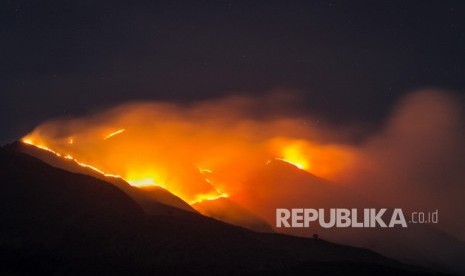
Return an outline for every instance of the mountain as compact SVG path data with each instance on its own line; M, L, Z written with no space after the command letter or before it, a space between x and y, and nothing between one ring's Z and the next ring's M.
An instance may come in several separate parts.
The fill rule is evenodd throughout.
M276 232L299 236L310 237L317 233L320 237L333 241L371 249L393 258L451 273L465 274L465 243L457 238L446 233L433 225L423 224L408 224L408 228L323 228L316 223L307 228L273 228ZM390 208L385 204L373 201L356 192L349 187L328 181L280 160L273 160L266 166L254 172L245 182L246 191L240 195L242 204L263 217L267 221L272 223L275 219L275 208L322 208L328 212L332 208L362 208ZM391 206L404 209L408 221L409 209L405 206Z
M240 226L259 232L273 232L272 228L265 220L244 207L234 202L227 198L220 198L213 200L207 200L197 203L193 204L193 208L197 210L202 214L228 223Z
M69 172L49 165L35 158L8 148L0 148L0 220L2 224L0 231L0 274L7 274L175 274L287 274L316 272L321 275L338 275L355 272L360 275L425 275L428 271L389 259L369 250L337 244L318 239L301 238L277 234L261 234L205 217L196 213L158 203L159 212L148 214L131 197L114 185L87 175Z
M69 171L89 175L113 184L122 190L140 205L144 210L150 214L158 211L158 205L153 203L160 203L188 211L196 212L190 205L171 193L165 189L159 186L141 189L137 187L132 186L121 178L111 177L107 177L100 173L90 168L79 165L76 161L60 157L53 153L34 146L17 141L5 147L12 150L22 152L35 157L55 167Z
M134 200L149 214L156 214L159 210L157 202L192 212L199 212L207 216L211 217L236 225L260 232L273 232L271 226L260 217L249 210L230 200L224 200L220 199L217 201L207 200L196 204L192 206L167 190L159 186L146 186L136 187L129 184L121 178L107 177L101 173L90 168L79 165L75 160L64 158L57 155L49 151L24 143L17 141L5 147L12 150L22 152L35 157L55 167L74 172L89 175L113 184L122 190ZM203 181L203 178L197 170L192 170L192 174L196 173L196 176Z

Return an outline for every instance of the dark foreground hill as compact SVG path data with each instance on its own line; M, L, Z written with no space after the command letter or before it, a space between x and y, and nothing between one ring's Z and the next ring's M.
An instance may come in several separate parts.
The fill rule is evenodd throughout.
M114 185L123 191L144 209L148 214L158 214L158 203L171 206L188 211L196 212L189 204L161 187L153 186L149 189L140 189L132 186L121 178L109 177L104 176L103 174L87 167L80 166L76 161L60 157L55 154L43 149L17 141L4 147L5 149L24 153L39 159L54 167L63 169L67 171L91 176L95 178L103 180Z
M37 159L15 151L0 148L0 274L157 274L292 274L303 272L324 275L339 275L351 273L362 275L425 275L425 271L388 259L369 250L330 243L319 239L307 239L275 234L261 234L204 217L198 214L159 204L160 212L156 215L147 215L136 202L115 186L93 177L74 173L52 167Z
M211 217L236 225L260 232L273 232L272 227L260 217L236 203L229 200L203 201L194 205L195 209L187 203L164 188L157 186L135 187L131 185L121 178L107 177L101 173L86 167L80 165L74 160L60 157L49 151L21 142L17 141L4 147L6 149L24 153L39 159L54 167L63 169L70 172L78 173L92 176L110 183L114 185L123 191L139 205L143 208L146 213L156 215L160 213L159 203L192 212L200 211L204 215ZM195 173L200 173L196 170Z

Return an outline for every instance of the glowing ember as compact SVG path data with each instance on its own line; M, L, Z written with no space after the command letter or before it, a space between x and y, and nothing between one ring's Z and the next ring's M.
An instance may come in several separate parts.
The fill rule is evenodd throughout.
M119 178L123 178L121 176L114 174L112 174L106 173L99 169L93 166L80 162L74 158L69 154L63 155L59 153L52 150L44 145L42 145L34 144L31 139L25 138L21 140L22 142L36 147L49 152L59 157L63 157L66 159L74 161L78 165L83 167L88 168L103 175L107 177Z
M116 135L123 133L126 130L124 129L120 129L118 130L113 132L104 137L104 140L106 140Z

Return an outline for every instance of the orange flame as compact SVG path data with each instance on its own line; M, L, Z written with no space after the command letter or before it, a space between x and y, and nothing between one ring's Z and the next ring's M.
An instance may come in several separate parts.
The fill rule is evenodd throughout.
M80 162L69 154L64 155L54 151L46 146L41 144L34 144L30 138L23 138L21 141L24 143L35 146L36 147L49 152L59 157L74 161L77 164L82 167L88 168L107 177L119 178L123 178L122 177L116 174L112 174L106 173L103 171L91 165Z
M289 163L293 165L302 170L307 170L307 171L311 168L310 163L308 158L304 153L301 145L297 144L293 143L295 144L290 144L286 146L282 149L282 154L283 158L274 158L288 163Z
M164 188L189 203L229 196L238 198L244 189L243 179L271 158L278 158L293 164L297 167L322 177L329 177L350 161L348 151L342 147L331 145L321 145L309 138L316 131L302 129L302 121L288 118L265 121L254 120L244 117L242 108L250 103L246 100L233 99L182 107L170 104L144 103L125 105L92 117L73 120L57 120L41 125L23 138L23 142L39 147L106 176L122 178L132 185L137 186L157 185ZM220 182L207 174L213 171L222 178ZM123 136L114 139L109 143L105 141L123 133ZM115 131L115 125L126 126ZM196 168L209 168L200 170Z
M62 154L55 151L51 149L43 144L37 144L33 142L33 139L27 136L21 139L22 142L36 147L49 152L59 157L71 160L81 167L87 168L92 170L107 177L117 178L124 179L121 175L107 173L100 169L96 167L79 161L69 154ZM153 176L155 174L152 172L142 174L129 174L125 180L131 185L136 187L153 186L158 186L162 187L166 189L165 185L161 185L156 182ZM228 194L220 191L215 188L213 192L196 194L194 200L186 201L192 205L207 200L215 200L219 198L223 198L228 197ZM107 138L118 134L124 131L124 129L116 132L111 133ZM205 181L210 184L212 183L205 177ZM72 144L69 139L68 138L67 144ZM212 172L209 170L202 170L205 171Z
M104 140L106 140L116 135L123 133L126 130L124 129L120 129L118 130L113 132L104 137Z

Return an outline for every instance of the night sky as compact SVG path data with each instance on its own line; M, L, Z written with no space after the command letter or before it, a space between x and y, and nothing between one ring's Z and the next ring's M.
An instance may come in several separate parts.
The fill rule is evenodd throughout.
M465 89L465 1L389 1L381 2L337 1L166 1L64 1L13 1L1 0L0 5L0 139L1 144L17 139L45 120L56 117L81 115L130 100L165 100L186 102L232 94L258 95L278 89L299 91L305 96L299 111L315 114L334 123L361 122L375 125L383 121L393 104L403 95L415 89L433 87L453 90L462 100Z

